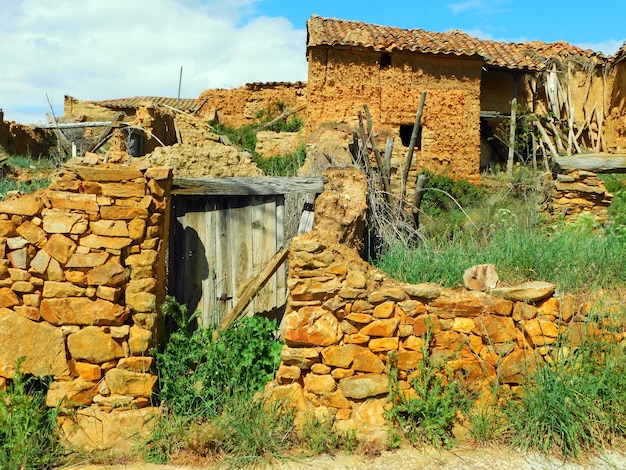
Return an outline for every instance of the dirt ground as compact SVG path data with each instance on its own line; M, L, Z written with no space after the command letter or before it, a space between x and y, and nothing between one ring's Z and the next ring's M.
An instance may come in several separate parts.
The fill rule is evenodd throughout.
M421 448L405 447L398 450L386 451L375 457L359 455L324 455L307 458L289 459L264 467L279 470L377 470L397 469L408 470L414 469L427 470L560 470L579 470L622 469L626 468L626 452L611 452L582 458L576 462L564 462L559 459L551 459L543 456L518 452L505 447L488 446L478 448L456 447L449 451L435 449L428 447ZM64 468L70 470L188 470L200 468L217 468L221 465L216 462L198 461L191 465L179 465L175 464L161 465L137 462L109 465L78 465Z

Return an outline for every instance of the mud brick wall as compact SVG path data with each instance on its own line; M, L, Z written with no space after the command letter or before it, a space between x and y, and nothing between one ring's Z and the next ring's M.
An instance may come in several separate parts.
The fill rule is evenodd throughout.
M92 406L100 410L148 407L157 378L150 352L159 335L159 305L164 301L165 256L168 228L168 201L171 184L171 171L168 167L143 170L123 165L113 166L66 166L47 189L31 195L16 196L0 203L0 381L13 377L20 357L24 358L20 368L22 373L54 377L47 396L47 405L67 408Z
M360 259L356 251L333 241L321 232L315 231L293 239L289 261L289 291L287 313L281 326L285 343L275 381L268 386L268 393L275 398L292 399L299 411L331 414L339 431L385 424L384 412L388 407L388 374L390 353L396 354L401 388L410 393L412 375L419 365L425 350L435 363L445 362L458 378L478 392L492 390L488 387L498 380L504 388L515 389L529 372L558 353L556 345L559 335L568 335L568 346L579 344L584 331L589 331L572 296L554 297L554 284L537 282L515 287L493 289L491 295L475 291L443 289L433 284L410 285L389 279L380 271Z

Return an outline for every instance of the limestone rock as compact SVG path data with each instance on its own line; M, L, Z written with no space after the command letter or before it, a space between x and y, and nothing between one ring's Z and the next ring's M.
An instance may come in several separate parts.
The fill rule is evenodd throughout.
M340 380L339 385L344 396L348 398L361 399L387 394L389 392L387 376L382 374L365 374L348 377Z
M68 349L72 358L79 361L82 360L96 364L101 364L105 362L115 360L125 356L122 346L100 328L93 326L88 326L73 334L70 334L67 339L68 345Z
M46 405L50 407L62 406L66 408L70 408L80 406L87 406L91 404L95 395L97 394L97 384L93 382L87 381L79 377L79 378L67 381L54 381L50 386L46 398Z
M51 375L57 377L70 375L66 357L64 336L60 330L42 322L34 322L11 311L7 316L0 316L0 376L7 377L12 377L15 370L17 360L21 357L26 357L20 368L21 373L43 376Z
M441 287L435 284L429 283L421 283L419 284L415 284L405 285L404 288L405 292L413 299L420 299L431 300L435 299L441 295Z
M100 451L107 451L117 455L131 455L131 451L138 445L142 444L152 431L160 414L159 408L154 407L126 410L116 410L109 412L104 412L95 407L90 407L73 414L60 417L59 424L63 443L71 448L85 452Z
M47 253L62 264L66 264L76 250L76 245L70 238L58 233L52 235L49 239L44 248Z
M469 290L482 291L495 288L497 285L499 278L494 265L490 264L482 264L480 265L476 265L469 268L464 272L463 277L465 287Z
M93 301L85 297L67 297L65 298L47 298L41 301L41 315L47 322L53 325L119 325L123 324L129 313L128 309L121 305L110 302L100 299Z
M552 283L540 281L532 281L512 287L502 287L491 290L491 294L497 296L513 301L519 301L532 303L543 299L553 294L556 288L556 285Z
M334 343L338 340L340 335L339 324L334 315L320 307L304 307L299 310L288 314L283 321L284 337L287 344L291 346L326 346Z
M152 394L154 386L157 380L157 376L151 374L135 372L117 368L113 368L105 374L105 380L108 387L112 394L129 395L135 397L143 397L150 398Z

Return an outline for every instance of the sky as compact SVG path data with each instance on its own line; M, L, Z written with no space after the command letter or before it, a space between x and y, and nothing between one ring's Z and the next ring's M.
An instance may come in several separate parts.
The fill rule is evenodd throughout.
M62 117L64 94L83 100L95 100L144 96L177 97L182 66L181 98L197 98L203 90L214 88L234 88L250 82L279 81L307 81L306 45L306 21L312 14L410 29L415 28L438 32L460 29L477 38L511 42L534 40L549 42L562 40L611 55L626 41L626 0L597 0L593 2L578 0L387 0L381 1L359 0L0 0L0 104L5 120L27 123L44 123L48 112Z

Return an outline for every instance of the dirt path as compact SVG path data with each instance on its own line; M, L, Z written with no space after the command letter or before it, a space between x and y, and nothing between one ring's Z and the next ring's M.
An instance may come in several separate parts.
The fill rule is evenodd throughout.
M608 452L602 455L586 457L576 462L565 462L546 458L542 456L523 454L507 448L491 447L477 448L457 447L449 451L427 448L417 449L408 447L393 451L386 451L376 457L357 455L323 455L305 459L287 460L265 467L280 470L384 470L390 469L403 470L495 470L575 470L626 469L626 453ZM189 470L200 468L216 468L216 464L198 463L194 466L182 465L160 465L139 462L115 465L85 465L64 467L68 470Z

